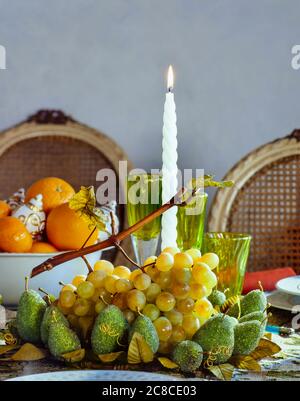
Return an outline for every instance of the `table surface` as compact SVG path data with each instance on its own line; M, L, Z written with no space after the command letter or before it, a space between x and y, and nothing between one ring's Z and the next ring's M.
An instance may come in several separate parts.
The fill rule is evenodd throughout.
M234 381L264 380L273 381L280 380L291 381L300 380L300 335L296 334L289 337L281 337L273 334L272 340L280 345L282 350L275 358L262 360L261 363L262 368L261 372L253 372L235 369L233 377ZM32 362L24 362L0 361L0 380L4 380L21 376L39 373L45 373L71 369L63 363L47 358L43 360ZM289 326L294 315L284 311L273 309L269 324ZM204 375L201 371L195 375L188 378L191 380L217 380L215 377ZM128 366L118 366L118 369L128 369ZM109 369L105 364L102 369ZM168 373L165 370L158 373ZM176 374L177 377L187 378Z

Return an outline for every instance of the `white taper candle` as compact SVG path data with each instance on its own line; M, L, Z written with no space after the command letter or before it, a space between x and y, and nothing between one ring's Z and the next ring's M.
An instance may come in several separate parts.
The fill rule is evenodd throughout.
M171 65L168 72L168 91L166 94L166 98L164 107L163 124L163 137L162 146L163 150L162 159L163 164L162 169L162 199L163 203L167 202L176 194L177 188L177 142L176 107L174 99L174 94L172 93L173 83L173 71ZM176 246L177 234L177 207L174 207L162 215L162 249L168 246Z

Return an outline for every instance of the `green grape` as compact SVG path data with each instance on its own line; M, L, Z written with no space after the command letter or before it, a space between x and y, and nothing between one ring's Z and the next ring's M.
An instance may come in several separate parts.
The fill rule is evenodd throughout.
M184 268L180 269L174 269L172 273L173 273L173 276L176 282L183 284L188 284L190 281L192 277L192 272L190 268Z
M155 264L157 257L155 256L151 256L149 257L144 261L143 266L152 265L150 264Z
M209 291L204 285L195 283L196 284L191 284L190 297L194 299L195 300L200 299L204 297L208 296Z
M168 341L171 336L172 332L172 325L170 321L165 317L162 316L157 319L153 323L157 332L158 336L161 341Z
M186 335L185 331L182 326L173 326L173 328L171 336L169 341L171 342L169 343L175 344L183 341L186 339Z
M143 310L143 315L147 316L148 317L153 321L157 319L160 315L160 311L157 307L156 305L152 304L146 304L146 305Z
M192 274L193 278L197 283L202 284L206 287L208 288L212 288L216 286L217 282L217 278L216 276L211 270L207 264L200 262L196 262L192 270Z
M174 283L172 287L172 293L175 297L177 299L184 299L188 297L190 292L190 286L187 284Z
M132 324L136 317L135 313L131 310L129 309L125 309L123 312L124 315L126 320L127 320L129 324Z
M61 304L64 308L72 308L76 300L76 296L74 293L74 292L67 290L60 292L59 300Z
M90 311L90 308L91 304L89 300L81 298L78 298L75 303L73 307L74 314L79 317L87 315Z
M190 313L193 311L195 303L193 299L189 297L187 298L182 300L178 300L176 304L176 307L178 311L184 314Z
M209 318L210 318L214 310L213 306L210 301L206 298L203 298L196 301L194 308L194 310L197 315L198 316L207 320Z
M143 273L136 276L133 282L133 283L136 289L141 290L139 291L143 291L145 290L149 287L151 283L151 279L147 274Z
M97 301L95 305L95 310L96 314L98 314L107 306L101 299Z
M193 248L189 249L184 252L186 253L192 257L194 263L198 258L202 257L201 256L201 253L199 249Z
M93 301L96 302L99 300L102 300L104 303L109 304L111 303L112 299L112 295L103 287L96 290L93 297L92 298Z
M87 281L91 282L97 290L97 288L103 287L105 278L106 278L107 274L106 272L102 270L98 270L90 273L87 278Z
M163 252L157 257L156 264L156 268L160 271L165 272L171 270L173 266L174 262L174 258L172 254L171 253Z
M181 325L182 323L183 317L182 313L175 309L171 309L173 310L164 313L164 314L171 323L173 327L174 326Z
M130 309L135 312L142 311L146 303L146 298L143 292L139 290L135 289L133 289L127 293L127 304L129 308Z
M163 249L162 252L170 253L171 255L176 256L174 255L180 252L180 249L177 247L167 247Z
M76 287L78 287L80 283L81 283L85 281L86 281L86 276L84 275L78 275L74 277L72 281L72 285Z
M166 290L166 289L170 288L170 287L172 283L172 276L171 271L166 271L168 272L160 272L156 280L156 283L160 286L162 290Z
M159 346L158 353L168 355L172 352L173 347L171 343L167 341L160 341Z
M210 267L211 270L215 269L219 264L219 258L217 254L213 253L207 253L202 256L202 257L197 260L200 262L202 262L206 264Z
M189 254L182 252L178 253L174 256L174 268L177 269L187 268L191 268L193 264L193 260L191 256Z
M150 266L149 266L145 268L145 272L152 280L153 281L155 282L157 279L159 275L159 271L158 270L155 266L156 265L152 265Z
M119 278L128 279L130 278L131 273L130 269L125 266L116 266L114 269L112 274L118 276Z
M147 289L145 293L147 302L151 303L155 301L157 297L161 292L161 289L159 285L155 283L151 283L149 287Z
M115 285L116 291L120 293L126 292L130 291L133 287L133 286L130 280L123 278L122 278L118 280L117 281Z
M72 313L72 308L67 308L61 305L60 301L59 300L57 305L61 312L66 316L71 313Z
M80 283L77 289L77 293L79 297L86 299L88 299L92 298L95 292L95 288L93 284L91 282L87 281Z
M132 271L130 276L130 280L133 282L136 276L143 273L144 272L140 269L138 268Z
M200 327L200 322L198 318L195 314L191 313L183 316L183 321L182 326L184 329L189 339L190 338L196 333L196 332Z
M127 294L125 293L116 293L113 298L112 300L112 304L116 306L121 310L125 310L127 307Z
M61 290L61 292L66 291L70 291L74 292L78 289L72 284L66 284L65 286L64 284ZM60 284L62 284L61 282Z
M176 301L174 297L171 293L167 292L163 292L159 294L156 299L156 306L163 312L167 312L173 309L176 303Z
M83 317L79 317L79 323L81 334L85 340L86 339L87 339L89 333L90 333L93 326L94 320L94 318L90 316L81 316Z
M110 275L106 277L104 283L104 287L109 293L114 294L116 291L117 293L116 287L116 283L119 279L119 277L115 275Z
M109 275L113 273L114 268L113 264L109 261L105 260L100 260L96 262L94 266L94 271L98 271L100 270L104 271Z

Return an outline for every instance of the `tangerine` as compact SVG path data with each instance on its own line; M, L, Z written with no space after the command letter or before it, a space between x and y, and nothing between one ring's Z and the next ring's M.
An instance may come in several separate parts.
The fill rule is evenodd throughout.
M0 218L0 249L5 252L22 253L29 252L32 246L32 239L31 235L28 231L23 223L16 217L7 216Z
M35 197L39 194L42 194L43 198L43 208L46 213L48 213L54 208L67 202L72 198L75 193L75 191L71 185L64 180L56 177L47 177L39 180L33 183L29 188L26 193L25 202L27 202L31 199Z
M52 245L46 242L38 241L40 242L34 242L31 249L30 250L31 253L54 253L59 251Z
M81 217L65 203L55 208L49 213L46 224L46 230L48 239L58 250L71 250L81 248L84 243L93 230L83 218ZM85 246L93 245L97 240L99 232L97 228L89 239Z
M4 201L2 200L0 200L0 218L8 216L10 214L11 210L10 206Z

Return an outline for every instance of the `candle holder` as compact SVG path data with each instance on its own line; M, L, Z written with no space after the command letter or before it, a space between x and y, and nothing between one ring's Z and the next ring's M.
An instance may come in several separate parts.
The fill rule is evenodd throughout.
M142 219L146 216L160 207L162 203L162 177L158 174L130 174L127 179L127 214L128 222L130 226ZM160 237L161 225L161 216L144 225L144 226L131 235L132 243L136 260L139 265L142 265L149 256L155 255Z

